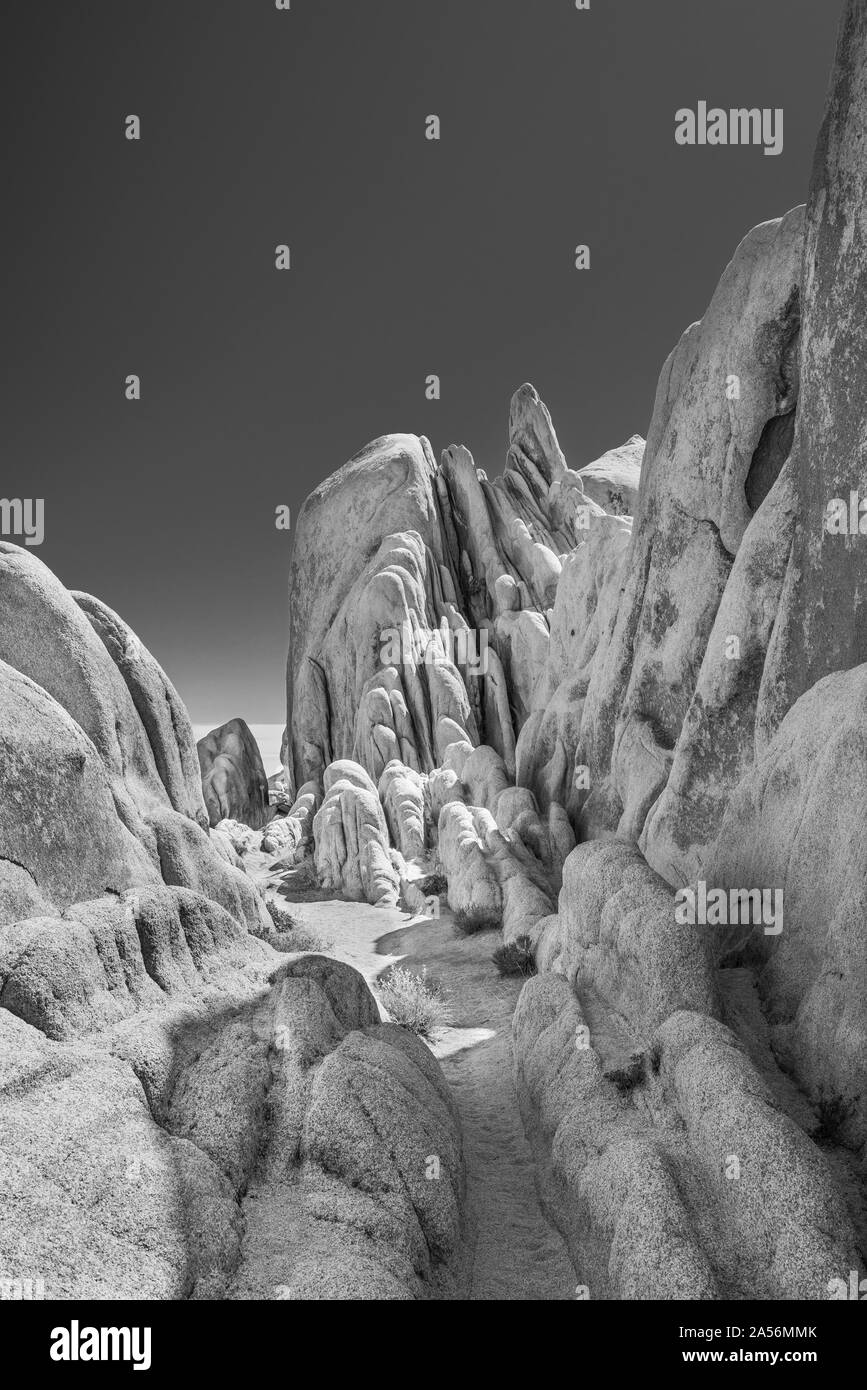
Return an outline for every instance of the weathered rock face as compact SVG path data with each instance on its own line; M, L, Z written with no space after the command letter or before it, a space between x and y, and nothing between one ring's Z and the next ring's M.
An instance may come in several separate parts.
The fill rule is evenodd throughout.
M423 1298L453 1296L462 1276L464 1174L459 1125L437 1064L424 1044L380 1020L378 1006L358 972L324 957L287 957L262 938L278 939L269 914L228 835L204 831L201 793L190 777L192 738L186 713L158 665L116 615L85 595L76 601L33 555L4 544L0 553L0 1259L0 1270L41 1278L47 1298ZM304 850L321 791L308 785L285 817L287 843ZM392 876L384 818L373 786L358 768L382 822L385 859ZM428 1181L429 1155L438 1157L439 1182Z
M77 900L110 892L121 894L137 882L156 882L160 877L146 850L118 817L109 777L94 745L81 728L43 688L5 663L0 663L0 779L0 921L6 924L50 910L53 905L62 910Z
M598 652L606 650L616 618L623 580L623 567L631 536L632 518L593 513L589 518L589 528L573 551L565 559L551 620L550 644L534 690L532 708L518 738L516 757L518 783L532 789L543 807L555 803L564 807L576 821L590 789L590 770L577 759L585 701Z
M795 509L790 470L780 477L790 447L798 399L804 209L754 229L739 247L703 320L688 331L662 371L647 447L638 435L583 469L568 467L548 411L531 385L522 386L511 403L509 455L503 475L490 482L464 446L448 448L438 469L425 440L408 445L404 436L379 440L319 490L299 523L290 605L306 615L311 574L333 584L314 601L329 606L329 621L294 620L290 672L303 672L304 704L290 703L291 776L318 779L330 761L351 756L377 781L393 759L424 776L442 767L450 744L488 745L502 760L507 778L531 790L543 811L560 807L583 838L616 833L641 844L651 863L672 880L685 882L715 834L729 794L751 764L760 677L780 599ZM359 478L370 479L377 510L367 566L356 564L352 582L329 550L329 528L356 514ZM439 632L464 637L463 661L440 641ZM412 512L414 529L381 535ZM305 560L317 547L327 555L320 570Z
M346 599L357 586L373 588L369 601L382 603L391 616L401 612L399 591L403 585L426 584L425 567L420 574L409 559L410 573L390 577L388 560L381 567L372 563L388 537L411 533L419 537L422 556L439 535L431 484L435 465L427 441L413 436L388 436L371 444L310 495L297 521L290 582L291 639L287 672L288 722L287 769L296 785L318 778L331 761L354 754L356 709L364 684L380 667L378 652L345 650L347 617L336 627L341 611L351 611ZM366 623L367 616L356 608L356 616ZM417 591L413 601L422 604Z
M674 752L669 780L647 818L639 842L658 870L671 882L686 883L698 877L733 790L753 765L757 735L756 725L760 680L780 600L796 514L796 501L792 486L791 463L786 466L745 534L718 609L696 685Z
M427 440L389 435L371 445L312 494L299 517L290 583L291 636L288 669L288 718L284 752L287 774L296 783L319 779L330 762L351 757L377 781L393 759L423 775L443 765L447 748L456 742L485 743L497 752L514 778L517 739L535 704L535 687L546 658L563 559L607 512L585 492L581 474L567 467L548 411L531 385L517 391L511 406L509 454L503 475L490 482L464 447L447 448L437 468ZM608 499L611 514L626 513L634 497L644 442L637 438L590 467L591 487Z
M3 1196L0 1254L16 1268L39 1270L47 1297L338 1299L405 1299L453 1296L461 1261L463 1168L459 1129L437 1064L423 1043L380 1021L377 1007L359 974L338 962L308 955L287 964L194 894L157 889L131 914L107 902L84 905L74 921L25 923L0 945L0 1186ZM429 1154L439 1156L440 1182L426 1181Z
M159 775L175 809L196 820L204 829L208 829L208 818L203 801L200 767L192 728L187 711L174 687L155 659L121 618L97 599L82 593L71 594L85 614L123 677L148 737Z
M710 942L692 928L675 922L672 892L633 846L615 841L592 841L578 847L567 859L556 926L556 969L577 987L587 1006L603 1011L622 1028L624 1053L645 1049L657 1028L674 1013L686 1009L715 1017L719 1010L718 992L711 964Z
M739 246L702 320L688 329L662 369L650 430L580 468L567 463L548 410L530 384L514 393L505 469L492 480L463 445L448 447L438 466L426 439L397 434L377 440L315 491L301 512L293 557L284 798L272 819L259 751L242 720L207 735L194 759L189 719L167 677L118 616L88 595L71 595L30 552L0 542L0 1252L45 1274L48 1296L398 1299L460 1296L463 1258L463 1161L457 1113L431 1052L406 1031L386 1024L360 974L333 959L292 956L243 865L269 854L341 899L421 911L447 887L449 908L532 950L540 974L525 985L514 1018L514 1079L545 1202L593 1299L820 1299L862 1264L859 1148L867 1141L867 962L863 946L867 801L867 649L859 500L867 491L867 210L867 9L849 0L807 208L755 228ZM684 920L677 888L698 886L735 904L777 893L774 918Z
M590 499L599 505L608 514L634 516L637 506L642 463L646 445L644 439L637 435L631 438L622 446L609 451L596 461L581 468L578 472L582 487Z
M674 894L631 844L609 840L581 844L567 860L558 914L542 924L536 959L545 972L524 988L514 1020L516 1083L528 1132L538 1155L545 1200L594 1299L828 1298L830 1286L857 1251L858 1237L838 1173L807 1135L819 1129L819 1116L776 1063L777 1039L757 1006L748 970L714 968L714 932L678 923Z
M576 1255L606 1297L719 1297L738 1287L767 1297L828 1297L858 1242L840 1176L867 1135L863 1065L867 1003L863 930L863 836L865 639L859 534L834 534L827 505L867 487L861 396L850 398L867 365L863 307L866 269L863 150L867 120L867 18L862 4L847 5L803 237L801 210L750 234L731 265L701 326L691 329L664 371L645 457L636 521L611 639L592 663L574 759L591 765L591 793L579 811L579 831L624 837L580 846L566 863L559 914L540 924L538 962L566 979L546 977L527 986L516 1018L518 1079L529 1127L553 1172L549 1199ZM635 843L671 884L701 884L730 903L776 893L773 926L755 912L728 928L680 925L665 882L652 874ZM721 1153L737 1155L739 1183L718 1181ZM699 1210L686 1170L707 1172ZM715 1209L722 1239L710 1238L703 1224ZM829 1165L811 1139L837 1152ZM575 1056L574 1034L591 1044ZM629 1242L619 1239L632 1212Z
M268 783L257 742L243 719L234 719L209 733L196 744L206 809L212 827L225 819L234 819L255 829L261 828L269 818Z
M349 761L340 761L331 765L324 774L325 798L314 819L313 828L316 867L322 887L331 889L352 900L369 902L375 905L396 906L399 893L399 876L389 856L389 840L388 827L375 785L360 766Z
M145 842L153 843L145 823L150 811L173 804L157 770L151 744L124 679L84 612L51 572L31 552L0 541L0 659L36 683L65 710L91 742L103 765L120 818L130 831Z
M574 1262L592 1299L827 1299L829 1282L856 1262L857 1239L831 1167L793 1119L729 1028L705 1015L683 1011L672 1014L653 1037L650 1050L624 1063L605 1026L586 1011L563 976L547 973L527 982L515 1015L516 1082L526 1127L536 1152L546 1205L567 1239Z
M867 1115L864 1102L864 1059L867 1054L867 954L863 940L867 892L863 870L867 824L867 665L820 680L789 711L771 743L733 795L705 869L706 882L720 888L759 888L782 893L782 919L774 936L748 929L727 936L722 946L760 961L759 982L772 1023L774 1050L807 1087L816 1103L836 1097L843 1101L845 1127L860 1145L867 1137Z
M867 367L867 168L863 157L867 130L867 13L859 0L847 0L840 31L836 67L814 163L804 245L803 338L801 353L801 397L791 466L799 506L781 607L762 684L759 717L760 739L766 743L793 702L823 676L867 661L867 617L864 548L867 543L857 508L867 494L867 403L861 386ZM855 534L849 525L850 498L855 493ZM836 523L827 516L835 498L843 505L832 512Z
M246 878L220 858L196 819L201 812L186 772L189 761L189 720L178 718L179 743L172 749L173 720L156 716L157 692L167 701L174 697L168 680L126 627L92 600L85 601L97 620L93 623L51 572L28 551L3 543L0 547L0 646L2 650L3 756L0 778L0 922L6 924L35 915L59 913L80 900L150 888L164 882L198 891L226 907L246 929L266 930L267 918L261 900ZM129 652L128 684L96 624ZM129 687L138 685L148 727L139 715Z
M749 503L752 469L761 469L766 482L785 461L785 437L767 461L768 423L791 417L797 398L797 345L804 210L797 209L781 220L758 227L745 238L724 274L703 321L689 329L662 370L643 465L641 491L631 545L624 562L623 591L610 641L594 660L582 716L578 762L589 767L590 790L581 827L587 835L613 830L637 840L652 806L665 787L734 559L754 512Z

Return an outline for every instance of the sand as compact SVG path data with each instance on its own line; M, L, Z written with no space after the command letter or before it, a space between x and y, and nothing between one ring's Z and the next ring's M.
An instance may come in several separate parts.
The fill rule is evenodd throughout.
M445 907L439 920L409 916L406 912L332 900L299 900L292 891L290 875L280 883L279 896L299 925L332 943L329 952L357 968L372 987L386 967L399 961L418 971L423 965L445 986L452 1022L429 1044L442 1066L462 1119L467 1175L467 1204L471 1258L467 1298L474 1300L573 1300L578 1282L561 1237L545 1216L537 1194L532 1156L522 1127L512 1076L511 1020L523 980L501 979L490 957L501 938L496 932L465 938L456 937L451 915Z

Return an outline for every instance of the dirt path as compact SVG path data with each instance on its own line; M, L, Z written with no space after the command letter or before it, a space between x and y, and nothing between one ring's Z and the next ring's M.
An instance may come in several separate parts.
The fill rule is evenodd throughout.
M417 969L424 965L446 985L453 1014L453 1026L445 1031L434 1046L459 1109L463 1128L468 1187L467 1202L474 1246L469 1297L473 1300L567 1300L573 1298L577 1281L561 1237L543 1215L536 1189L532 1155L521 1124L512 1077L511 1020L523 980L501 979L489 957L501 938L495 933L456 939L449 915L436 922L423 920L383 939L379 945L388 952L406 954L407 964Z
M441 919L409 918L405 912L331 900L300 901L288 877L269 881L300 927L316 934L331 953L357 968L371 985L389 964L399 961L418 971L424 966L445 985L452 1021L431 1046L441 1064L462 1118L467 1176L467 1206L473 1259L468 1297L473 1300L572 1300L577 1282L562 1239L543 1214L537 1194L531 1152L522 1127L512 1077L511 1020L523 980L501 979L490 957L501 937L492 932L469 938L456 937L450 913L444 909Z

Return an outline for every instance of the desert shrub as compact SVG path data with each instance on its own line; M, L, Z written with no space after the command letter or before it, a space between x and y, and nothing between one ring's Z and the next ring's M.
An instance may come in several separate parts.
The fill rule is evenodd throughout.
M333 941L325 938L309 928L299 925L296 918L279 902L273 899L266 899L266 905L276 931L280 935L280 940L272 940L271 944L282 952L318 952L325 953L333 949Z
M530 936L524 935L519 937L513 942L499 946L491 957L501 976L519 976L528 977L537 973Z
M266 899L266 906L276 929L282 932L288 932L297 928L297 919L280 903L274 899Z
M426 896L440 896L448 892L448 882L446 876L442 873L436 872L427 875L417 880L417 885Z
M311 890L319 888L318 876L312 859L305 859L302 863L293 869L291 882L293 887L300 890Z
M816 1144L823 1147L835 1147L843 1144L845 1128L855 1108L854 1101L838 1096L828 1096L823 1093L820 1097L817 1105L818 1119L817 1125L811 1136Z
M380 998L393 1022L408 1028L422 1037L429 1038L448 1023L450 1015L444 989L436 978L428 974L427 967L423 967L420 974L399 966L394 966L379 981L377 987Z
M637 1087L643 1080L645 1070L644 1066L645 1056L640 1050L632 1053L629 1058L617 1065L607 1069L604 1073L607 1079L613 1082L621 1094L627 1094Z
M305 952L325 954L333 950L334 944L333 940L322 937L315 932L303 927L298 927L286 936L279 944L279 949L284 952Z
M456 935L465 936L471 936L482 932L500 930L502 923L499 914L489 909L469 909L456 912L454 918L454 927Z

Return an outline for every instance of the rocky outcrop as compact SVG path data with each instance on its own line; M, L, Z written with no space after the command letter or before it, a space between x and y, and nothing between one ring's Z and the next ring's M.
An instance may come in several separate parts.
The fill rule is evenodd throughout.
M803 323L800 362L800 399L791 465L798 508L780 609L761 686L757 737L765 745L794 701L826 674L859 665L867 659L863 548L865 544L867 483L867 404L854 384L863 379L867 357L867 218L864 211L867 180L863 152L867 131L867 14L859 0L846 0L840 31L836 64L814 162L803 253Z
M158 773L175 809L196 820L204 829L208 829L208 818L203 801L200 766L189 716L176 690L156 660L122 619L98 599L82 593L71 594L85 614L123 677L148 737Z
M641 832L640 843L661 873L671 882L686 883L698 878L733 792L754 762L757 734L756 724L761 678L782 590L797 508L789 461L744 536L719 606L696 685L673 755L670 775Z
M0 1061L0 1270L42 1279L46 1298L421 1298L453 1296L463 1277L463 1162L458 1122L438 1066L424 1044L380 1020L379 1007L358 972L327 958L290 955L227 832L202 829L201 800L190 779L190 723L166 677L117 616L84 595L77 602L32 554L4 544L0 558ZM285 822L294 847L307 844L319 791L304 787ZM388 866L385 822L373 784L357 769L381 822ZM239 824L252 843L263 835Z
M399 894L399 875L389 855L388 827L376 788L364 769L345 759L330 765L324 773L324 800L313 821L316 869L321 886L353 900L384 906L396 906Z
M303 957L284 966L264 943L251 943L230 918L193 894L160 889L128 913L108 903L84 906L73 920L30 924L4 941L0 955L0 1144L4 1212L0 1253L18 1268L38 1270L48 1298L410 1299L453 1296L461 1275L463 1170L460 1135L439 1069L423 1044L379 1020L377 1006L357 972L323 957Z
M437 468L427 440L388 435L372 444L312 494L299 518L290 584L292 625L288 669L288 717L284 753L287 774L296 784L320 777L330 762L351 757L376 781L394 759L421 775L443 766L447 747L457 742L487 745L500 755L514 780L516 742L533 706L537 678L547 656L551 620L564 558L605 511L585 493L580 474L566 465L548 410L533 387L525 384L513 397L510 421L510 449L503 474L490 483L463 445L448 448ZM622 484L626 493L611 503L612 512L623 513L634 495L642 441L633 440L618 457L592 466L596 489Z
M654 1037L650 1054L635 1058L631 1067L607 1062L603 1036L562 976L544 973L526 984L515 1015L516 1081L525 1124L538 1157L546 1205L563 1232L589 1299L683 1300L828 1298L830 1282L858 1265L857 1238L830 1165L777 1100L730 1029L704 1015L680 1011L669 1016Z
M581 731L587 693L598 654L606 652L617 614L623 579L624 566L632 532L632 519L593 512L588 517L588 528L573 551L565 558L551 620L550 641L544 663L539 669L530 712L519 736L516 753L516 781L532 790L543 807L555 803L567 809L575 824L591 790L590 769L580 761Z
M526 986L515 1020L516 1079L551 1209L596 1297L826 1297L830 1282L858 1264L853 1148L865 1141L862 1055L867 992L857 944L863 905L858 885L861 687L865 658L859 548L864 426L850 396L864 366L864 123L867 118L867 26L862 5L848 2L808 205L754 228L737 248L702 319L688 328L662 369L646 444L637 434L593 463L569 464L540 395L527 384L511 400L509 452L499 478L460 444L446 448L437 467L426 440L380 439L318 491L309 517L302 515L291 593L305 616L314 601L320 621L293 626L286 772L304 779L350 756L371 780L332 798L335 825L366 823L380 864L445 873L451 909L530 941L541 976ZM771 936L751 914L739 929L681 918L675 888L751 901L764 890L782 894L785 924ZM362 478L376 506L368 550L349 576L341 554L311 559L328 527L358 514ZM348 880L345 850L329 849L334 882Z
M799 1077L817 1104L838 1101L842 1131L860 1146L867 1138L864 1089L864 1058L867 1051L867 967L863 931L867 894L863 874L867 775L867 665L823 679L797 701L782 722L774 739L732 796L704 871L708 884L727 890L746 887L780 894L781 918L773 936L746 926L723 934L720 951L757 962L759 984L772 1025L773 1046L783 1065Z
M579 832L623 837L580 846L566 863L559 913L541 926L537 958L554 975L527 986L516 1019L519 1086L542 1164L551 1163L549 1200L581 1263L606 1297L796 1297L823 1298L861 1259L848 1177L865 1136L863 1069L867 992L863 965L860 800L867 777L860 748L865 674L857 529L836 533L829 504L864 487L862 426L848 396L864 361L863 130L867 108L867 22L861 5L848 4L808 208L750 234L725 275L706 319L688 333L663 373L645 458L635 529L623 567L624 589L609 641L592 661L574 758L590 768L590 790L577 816ZM677 917L670 891L651 865L670 882L723 900L724 915L689 925ZM519 743L518 767L538 776L532 756L542 720ZM644 1237L621 1241L628 1212L653 1212ZM773 928L761 913L762 893L775 896ZM700 1201L693 1180L703 1171Z
M371 721L374 729L383 722L377 708L365 718L358 712L366 682L385 668L380 661L378 641L370 651L369 634L376 635L376 616L359 607L361 593L369 605L381 607L383 627L399 630L402 617L411 605L427 628L427 591L439 578L426 567L427 549L436 557L438 532L431 480L435 466L427 441L413 436L389 436L374 442L324 483L306 501L297 522L290 583L291 650L287 670L288 719L287 768L294 786L320 777L331 761L354 756L357 717L361 734ZM410 752L409 713L402 693L393 703L385 686L386 728L392 732L381 767L369 767L377 778L390 758L398 755L409 767L417 764ZM388 541L405 533L419 538L414 549ZM353 634L358 621L364 626L357 646ZM407 589L412 594L409 604L402 598ZM391 560L395 547L403 552Z
M634 516L637 507L641 469L646 443L642 436L634 435L621 447L610 450L597 460L581 468L578 472L581 484L588 497L608 514Z
M543 1198L591 1299L821 1299L862 1264L867 978L863 952L867 688L860 496L867 488L864 422L867 86L865 5L849 0L807 206L755 228L740 243L702 319L688 328L662 368L649 430L591 462L567 461L548 409L529 383L511 398L508 451L500 475L455 443L436 461L426 438L384 435L317 488L300 512L292 561L284 778L274 804L248 726L234 720L199 743L200 787L186 711L158 664L116 614L88 595L71 595L30 552L0 543L0 1077L0 1181L9 1187L0 1244L45 1273L53 1293L227 1298L452 1298L464 1288L464 1178L458 1115L429 1049L405 1030L386 1023L361 976L336 960L296 954L247 872L266 860L269 886L296 873L300 892L419 913L447 899L461 932L498 928L497 964L540 973L525 984L514 1017L514 1080Z
M640 501L622 576L624 588L609 643L595 655L582 714L577 762L590 770L580 827L587 837L612 830L637 841L653 805L666 786L732 566L754 512L747 499L749 478L770 422L792 415L797 399L797 349L804 211L798 208L783 219L758 227L745 238L724 274L703 320L688 330L662 370L644 457ZM785 462L785 444L780 445L766 473Z
M674 1013L686 1009L716 1018L720 1008L709 939L693 927L676 922L672 892L634 846L616 841L594 841L578 846L566 861L558 915L547 927L545 960L572 984L579 999L606 1016L606 1028L622 1035L620 1049L627 1056L646 1049L654 1032Z
M221 820L232 819L259 830L270 816L268 783L257 742L243 719L233 719L204 736L196 745L203 792L210 824L215 827Z
M29 551L0 541L0 660L39 686L76 723L99 757L122 825L152 850L154 841L146 820L152 810L174 806L169 793L160 777L148 736L124 679L84 612L48 568ZM14 761L9 774L15 775Z
M183 748L170 749L173 723L149 717L149 735L118 665L79 604L33 554L2 542L0 549L0 644L3 654L0 676L2 760L0 778L0 922L5 924L64 911L78 901L148 889L164 882L203 893L229 910L244 929L266 931L268 921L261 899L245 876L219 856L198 822L195 798L183 772L189 753L188 720L177 719ZM152 692L171 687L143 647L135 680ZM128 648L138 651L128 629L113 628ZM162 780L154 747L163 768L174 770Z

